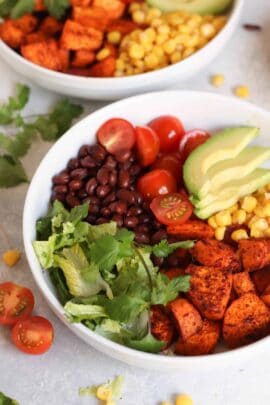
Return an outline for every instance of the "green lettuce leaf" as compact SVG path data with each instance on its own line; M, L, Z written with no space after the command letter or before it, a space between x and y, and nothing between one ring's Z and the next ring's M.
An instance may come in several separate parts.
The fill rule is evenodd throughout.
M125 339L125 344L131 348L141 351L152 353L159 353L166 344L166 342L160 341L154 338L152 334L149 332L144 338L140 340L130 339Z
M19 403L15 400L11 398L6 396L4 393L0 392L0 405L19 405Z
M110 235L114 236L116 234L117 230L117 226L116 222L111 221L111 222L103 224L97 225L89 225L88 234L88 240L89 242L93 242L97 240L102 236L107 234Z
M35 4L35 0L18 0L16 5L12 8L11 17L11 18L15 19L20 17L27 13L31 13L34 9Z
M84 320L94 320L104 318L108 317L103 307L96 305L89 305L77 304L71 301L70 301L65 304L64 308L66 315L68 318L70 322L80 322Z
M49 274L51 281L55 288L57 292L57 295L62 305L65 305L68 301L72 299L72 296L69 291L66 282L64 275L61 269L57 268L54 268L50 269Z
M35 241L32 243L35 252L40 264L43 269L48 269L54 266L55 263L54 258L54 254L56 242L56 237L58 236L54 234L50 237L48 241Z

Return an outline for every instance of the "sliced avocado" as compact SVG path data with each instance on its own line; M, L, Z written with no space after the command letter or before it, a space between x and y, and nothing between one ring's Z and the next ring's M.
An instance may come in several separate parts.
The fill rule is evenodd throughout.
M200 146L195 149L188 157L183 167L183 175L185 184L190 194L193 194L197 197L202 187L207 180L207 171L217 163L228 159L232 159L236 157L253 139L259 135L259 129L254 127L238 127L234 128L229 128L224 130L213 136Z
M218 14L223 12L231 6L233 0L147 0L148 4L153 7L158 8L162 11L167 12L180 11L184 11L192 13L197 13L202 15L209 14Z
M258 146L254 146L245 148L238 156L233 159L228 159L217 163L208 170L207 175L207 180L197 194L201 200L207 195L209 191L212 193L217 194L221 188L226 187L226 183L230 182L234 179L239 179L247 175L252 172L258 167L266 160L270 158L270 148L266 148Z
M258 189L264 186L270 182L270 170L260 168L255 170L247 176L243 177L242 179L234 180L228 188L224 188L218 198L213 194L209 194L205 199L196 204L196 208L194 212L197 217L203 219L209 218L212 215L217 212L228 208L235 204L240 198L250 194L254 192Z

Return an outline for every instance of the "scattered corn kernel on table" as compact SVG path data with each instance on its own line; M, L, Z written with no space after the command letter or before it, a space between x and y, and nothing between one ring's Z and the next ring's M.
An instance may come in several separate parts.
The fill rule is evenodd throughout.
M0 261L0 282L11 280L31 288L36 296L36 311L51 320L55 329L55 341L53 347L46 355L39 357L31 357L17 351L10 342L8 329L0 328L0 390L17 399L21 405L42 405L47 402L53 405L73 405L96 404L96 400L91 398L79 398L78 393L79 387L101 383L116 375L124 375L126 382L122 400L118 403L125 405L155 405L170 399L175 393L185 392L191 395L196 405L268 405L270 401L270 394L268 378L270 373L270 351L253 358L244 364L239 364L236 355L234 367L226 368L222 363L218 369L201 372L196 370L170 373L170 375L133 368L107 357L92 349L77 338L55 317L38 291L30 272L24 254L21 260L14 268L8 268ZM255 2L247 1L241 23L252 23L262 25L262 31L248 31L240 27L222 55L217 58L215 62L196 77L183 85L179 83L178 88L220 92L229 95L238 85L248 85L250 90L250 100L270 110L270 7L269 0L259 0ZM23 205L27 184L13 189L1 191L0 204L0 223L14 247L23 250L21 224ZM33 87L33 98L28 112L32 114L44 112L57 97L39 88ZM1 86L0 99L4 99L12 92L15 82L24 82L23 78L16 76L1 60L0 64ZM33 172L50 145L36 141L31 152L24 162L30 176ZM210 84L210 76L222 73L225 77L225 84L217 89ZM92 102L86 105L86 112L94 111L104 104ZM4 236L0 231L1 255L8 247Z

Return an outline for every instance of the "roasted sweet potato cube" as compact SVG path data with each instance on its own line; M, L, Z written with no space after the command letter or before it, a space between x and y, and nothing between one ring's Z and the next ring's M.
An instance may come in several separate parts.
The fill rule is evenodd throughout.
M239 273L233 274L233 288L237 295L240 296L247 293L252 293L256 294L256 291L255 286L252 281L248 272L244 271Z
M36 64L51 70L61 71L63 68L61 58L59 52L59 48L57 42L51 39L46 41L31 44L22 46L21 49L22 56L28 60Z
M121 19L117 19L119 20L114 20L110 21L107 27L107 31L109 32L113 31L117 31L121 33L122 35L126 35L139 28L138 24L132 21Z
M251 272L256 271L262 269L270 264L270 240L266 239L254 240L256 239L251 239L247 240L239 240L239 246L240 254L243 266L246 271Z
M16 49L20 47L23 43L25 39L25 33L20 29L14 25L13 21L9 20L7 20L1 25L0 34L1 38L6 44L12 48Z
M104 48L108 49L110 53L110 56L114 56L112 57L116 58L118 57L118 50L115 46L111 44L106 42L104 45Z
M48 39L48 37L45 33L40 31L36 31L36 32L31 33L26 36L26 41L25 39L26 44L30 44L40 42L42 42Z
M269 284L264 291L260 298L261 298L264 303L269 307L270 307L270 284Z
M70 63L70 52L68 50L61 48L59 48L59 56L61 63L61 70L62 72L66 72L68 70Z
M95 53L92 51L82 50L78 50L80 51L75 51L73 59L71 63L71 66L74 67L83 68L92 63L95 61Z
M65 73L76 76L89 77L90 77L90 68L78 68L70 67L70 69L69 67Z
M95 7L99 7L104 9L107 13L109 19L118 19L122 17L125 11L126 6L123 1L119 0L93 0L92 5Z
M232 248L228 245L224 243L218 241L214 239L205 239L197 242L191 251L193 258L198 262L203 265L207 266L227 268L234 272L241 270L241 264L239 258Z
M151 333L157 340L164 341L165 343L163 350L169 347L174 337L175 333L175 327L173 322L170 318L166 312L164 307L161 305L155 305L151 307L150 323Z
M186 270L186 273L191 275L190 288L188 295L190 299L204 317L210 320L219 320L223 318L227 306L230 298L232 286L232 274L228 269L222 268L190 265Z
M10 20L13 22L14 26L20 29L26 34L28 34L34 31L36 28L38 24L38 18L30 14L25 14L25 15L15 20Z
M94 50L98 49L102 45L103 37L103 33L95 28L86 27L74 21L67 20L64 26L60 42L62 47L69 50Z
M263 293L266 288L270 283L270 267L267 267L263 269L252 273L251 274L251 278L254 284L259 295Z
M171 268L167 269L163 269L160 271L164 274L171 280L178 277L182 275L185 275L185 269L179 268Z
M38 12L46 10L46 8L44 4L43 0L35 0L35 5L34 10Z
M178 240L197 239L209 239L214 237L214 230L207 224L202 221L196 220L190 220L181 225L176 225L168 226L167 228L167 232L171 235L176 235Z
M71 6L75 7L77 6L82 7L86 7L90 6L90 5L92 1L93 0L70 0Z
M90 7L86 8L78 7L74 7L73 10L73 15L72 13L73 20L79 23L88 27L92 27L97 29L103 31L105 30L109 22L109 18L107 13L105 9L98 7Z
M220 336L220 327L219 323L212 321L204 320L203 325L200 331L195 334L191 336L184 342L180 337L176 344L175 349L175 353L181 355L189 356L202 355L208 354L213 352L216 346Z
M168 304L168 308L171 312L175 321L178 330L183 341L184 341L202 329L203 323L201 316L197 309L185 298L179 298Z
M58 20L51 16L47 16L42 22L39 29L47 35L49 36L53 36L60 33L62 30L63 26L62 22L58 21Z
M113 77L116 67L116 58L112 56L110 56L105 59L91 67L90 70L90 76L95 77Z
M252 293L248 293L243 295L232 303L225 313L223 324L223 336L226 343L230 348L236 348L253 342L269 334L270 330L270 310L258 296Z

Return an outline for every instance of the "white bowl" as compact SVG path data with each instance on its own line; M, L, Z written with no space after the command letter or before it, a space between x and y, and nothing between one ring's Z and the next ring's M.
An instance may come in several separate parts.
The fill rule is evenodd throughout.
M173 369L198 368L206 369L213 366L223 367L226 361L238 361L249 358L250 354L269 349L270 337L265 338L254 344L235 350L205 356L193 357L167 357L163 355L153 355L133 350L101 337L80 324L71 324L67 322L62 305L58 301L53 287L46 274L41 268L33 250L32 242L35 238L35 226L36 220L46 213L51 191L51 178L58 172L65 168L69 159L77 154L78 150L82 144L95 142L95 134L100 125L110 118L115 117L123 117L138 125L144 125L155 117L164 114L170 114L180 117L187 129L202 128L211 131L226 127L245 125L253 125L261 128L260 144L269 146L270 117L269 113L253 105L235 99L208 93L178 91L174 92L169 91L138 96L114 103L90 115L77 124L58 140L43 159L31 182L25 202L23 220L23 232L26 255L33 275L43 295L54 312L72 331L90 345L112 357L134 365L161 370Z
M118 78L87 78L74 76L56 72L43 68L28 61L15 52L0 40L0 55L12 69L19 73L38 85L56 92L71 96L88 99L111 100L126 97L134 94L143 93L152 90L157 90L162 89L173 83L183 81L194 75L201 70L215 58L229 40L238 24L244 2L244 0L235 0L228 22L218 35L203 48L188 58L174 65L155 71L133 76Z

